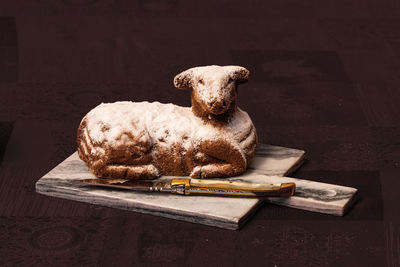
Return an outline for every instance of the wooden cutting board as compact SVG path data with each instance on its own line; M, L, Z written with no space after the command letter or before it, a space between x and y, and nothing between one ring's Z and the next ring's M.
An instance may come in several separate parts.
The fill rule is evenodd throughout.
M354 201L357 189L353 188L286 177L303 163L305 151L262 144L258 144L256 154L250 167L243 175L227 179L237 181L242 181L258 183L296 182L296 195L289 198L272 198L266 199L227 197L197 196L185 196L157 193L141 193L137 192L88 187L73 182L80 179L95 178L84 162L80 160L76 152L69 157L36 182L36 191L41 194L110 207L145 213L186 221L214 226L229 229L239 229L264 201L295 208L342 216Z

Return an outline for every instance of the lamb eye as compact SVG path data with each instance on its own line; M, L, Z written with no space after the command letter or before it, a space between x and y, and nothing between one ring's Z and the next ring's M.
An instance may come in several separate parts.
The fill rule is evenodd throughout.
M204 84L203 78L202 80L201 78L198 82L201 84Z
M232 78L229 78L228 83L230 83L234 81Z

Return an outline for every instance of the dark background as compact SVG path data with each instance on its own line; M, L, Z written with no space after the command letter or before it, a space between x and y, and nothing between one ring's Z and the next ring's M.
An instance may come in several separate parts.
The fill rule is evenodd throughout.
M400 2L396 0L307 1L301 0L198 1L170 0L56 0L14 1L0 1L0 265L24 266L33 264L53 266L68 265L152 265L156 264L238 266L253 264L260 266L400 266L400 216L398 207L400 156ZM239 88L239 106L252 116L261 142L302 149L307 152L307 163L293 176L359 188L359 201L345 217L336 217L265 204L241 230L233 231L43 196L35 193L34 184L43 175L75 151L76 128L84 114L99 103L120 100L169 102L190 106L189 91L176 90L171 83L174 75L190 67L211 64L234 64L246 66L253 73L249 82Z

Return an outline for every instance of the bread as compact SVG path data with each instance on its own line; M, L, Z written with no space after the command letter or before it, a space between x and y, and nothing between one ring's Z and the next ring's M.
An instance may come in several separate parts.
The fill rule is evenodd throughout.
M246 81L249 73L245 68L237 66L207 66L189 69L176 76L174 80L175 86L181 89L192 89L191 98L193 107L182 107L172 104L164 104L157 102L118 102L99 105L89 112L82 120L78 128L77 137L78 154L81 159L86 162L89 168L96 176L113 178L146 179L154 178L163 175L189 175L196 178L225 177L238 175L244 172L249 164L257 144L257 137L255 128L248 114L236 106L236 88L238 83Z

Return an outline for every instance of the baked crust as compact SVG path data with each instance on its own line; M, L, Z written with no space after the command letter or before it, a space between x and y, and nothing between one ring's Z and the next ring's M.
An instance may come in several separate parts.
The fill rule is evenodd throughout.
M139 179L147 179L165 175L189 176L199 178L236 176L244 172L252 159L257 143L257 137L255 128L248 114L237 107L236 102L236 83L224 89L228 94L222 90L218 96L221 101L214 100L211 104L204 100L206 86L202 86L202 93L194 84L200 80L193 73L180 79L192 86L192 108L156 102L120 102L101 104L90 111L82 120L77 131L77 145L79 157L87 164L91 172L100 177ZM229 86L229 80L225 76L235 70L232 66L224 67L212 66L214 83L206 81L208 69L196 70L208 84L209 88L216 85L215 80L224 80ZM245 69L237 66L243 78ZM221 71L220 75L215 75L216 71Z

